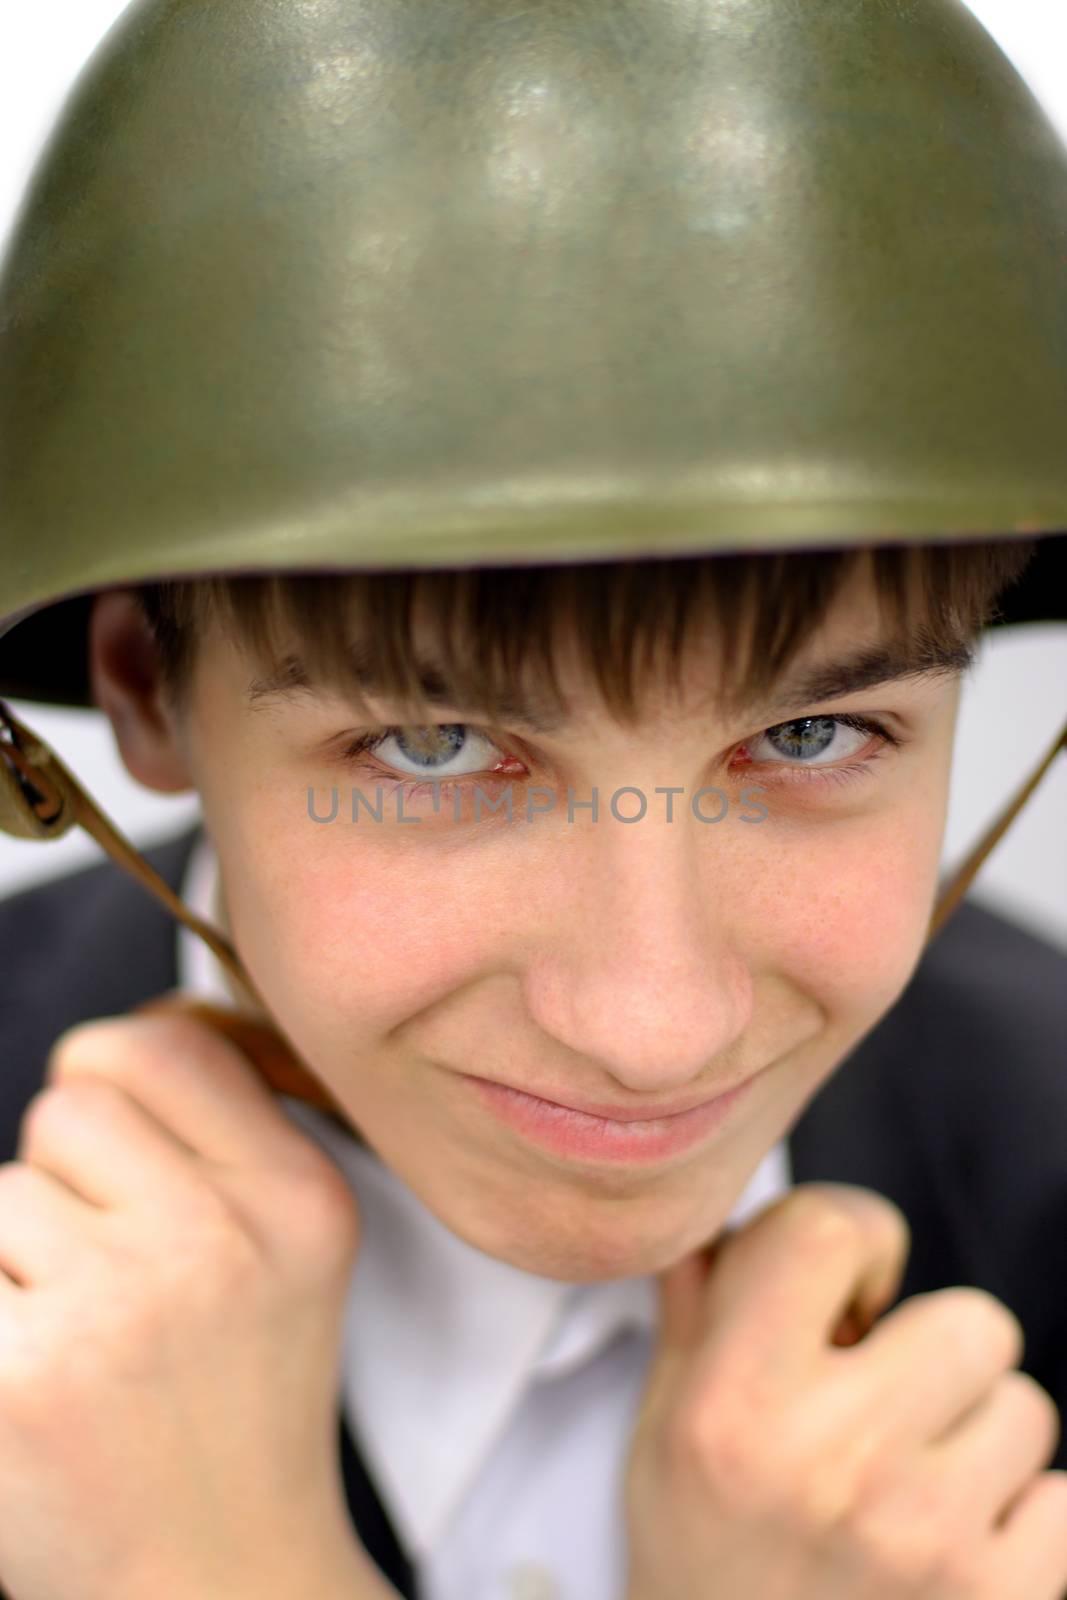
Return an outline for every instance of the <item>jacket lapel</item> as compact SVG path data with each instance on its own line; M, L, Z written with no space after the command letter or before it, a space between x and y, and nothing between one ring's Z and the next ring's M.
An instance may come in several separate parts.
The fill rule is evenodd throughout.
M346 1496L352 1518L364 1547L385 1576L395 1587L404 1600L418 1600L415 1572L411 1561L402 1547L371 1479L356 1443L355 1430L341 1408L339 1417L340 1458Z

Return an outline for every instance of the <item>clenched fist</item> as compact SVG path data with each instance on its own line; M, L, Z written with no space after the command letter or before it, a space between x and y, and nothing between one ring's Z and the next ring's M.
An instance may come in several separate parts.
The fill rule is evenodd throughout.
M180 1016L136 1016L83 1024L59 1037L50 1054L45 1086L24 1112L17 1160L0 1165L0 1587L15 1600L259 1600L301 1594L350 1600L391 1594L355 1537L346 1508L337 1452L338 1371L343 1307L359 1234L355 1198L326 1153L296 1127L236 1047L201 1022Z
M961 1287L911 1297L862 1334L898 1291L910 1240L905 1218L890 1202L862 1187L824 1183L799 1185L740 1230L727 1231L710 1250L689 1256L660 1278L662 1323L627 1466L626 1493L630 1561L627 1600L1031 1600L1062 1600L1067 1593L1067 1473L1041 1470L1055 1454L1061 1423L1051 1396L1015 1367L1022 1355L1022 1329L1008 1308L983 1291ZM858 1303L860 1326L844 1332L845 1310Z

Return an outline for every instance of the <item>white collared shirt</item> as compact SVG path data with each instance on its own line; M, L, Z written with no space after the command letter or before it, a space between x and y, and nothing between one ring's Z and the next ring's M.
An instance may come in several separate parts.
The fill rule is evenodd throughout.
M651 1276L575 1285L537 1276L478 1251L450 1231L378 1157L314 1107L286 1096L278 1101L340 1166L356 1193L361 1219L360 1245L346 1307L339 1383L341 1403L359 1438L364 1461L416 1574L421 1600L622 1600L626 1584L622 1485L628 1444L651 1353L658 1297ZM178 986L233 1005L218 961L199 938L178 929ZM791 1186L785 1140L769 1150L729 1216L731 1225L742 1222ZM202 830L195 843L180 896L191 909L217 925L218 858Z

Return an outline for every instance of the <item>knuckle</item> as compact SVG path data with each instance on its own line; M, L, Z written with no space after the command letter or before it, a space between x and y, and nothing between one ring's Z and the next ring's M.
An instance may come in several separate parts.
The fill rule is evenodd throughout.
M331 1261L336 1254L346 1256L354 1250L359 1241L359 1215L357 1201L346 1179L332 1162L325 1160L321 1163L309 1164L293 1175L286 1187L286 1204L294 1230L316 1253Z
M670 1453L675 1468L696 1477L715 1505L735 1515L746 1515L765 1508L773 1491L772 1455L763 1447L759 1434L729 1416L700 1407L687 1415L676 1418L671 1440Z
M169 1185L161 1201L153 1210L152 1224L165 1248L162 1253L170 1263L180 1267L191 1260L207 1263L213 1258L224 1260L239 1247L245 1228L238 1208L227 1196L200 1174ZM134 1218L131 1225L135 1239L142 1240L143 1231Z
M787 1426L781 1430L778 1453L787 1471L784 1495L781 1504L791 1531L822 1548L836 1544L842 1529L847 1530L854 1519L881 1518L886 1496L894 1488L895 1480L883 1459L866 1448L856 1448L854 1441L846 1445L836 1433L805 1427L801 1433Z
M40 1167L23 1160L12 1160L0 1164L0 1193L10 1216L27 1217L37 1214L43 1198L47 1198L46 1189L51 1181L50 1176Z
M796 1244L800 1250L816 1256L854 1246L861 1235L861 1226L856 1216L829 1193L817 1188L800 1188L788 1197L790 1216L796 1231Z
M888 1538L899 1521L899 1511L906 1489L899 1463L891 1458L879 1457L870 1462L858 1480L845 1520L850 1530L863 1539L876 1543L883 1537Z
M934 1292L950 1312L954 1340L964 1353L980 1360L995 1359L1001 1367L1015 1367L1022 1359L1025 1348L1025 1334L1020 1320L1006 1305L991 1293L978 1287L957 1286Z
M24 1434L40 1433L43 1429L50 1412L51 1399L47 1372L40 1358L35 1358L26 1350L6 1350L0 1374L0 1407L5 1428L13 1428Z
M1032 1419L1033 1429L1045 1437L1047 1454L1052 1457L1061 1436L1062 1422L1060 1411L1054 1399L1044 1387L1028 1373L1013 1369L1003 1374L999 1381L1000 1390L1007 1393L1016 1409L1021 1412L1024 1419Z
M158 1378L170 1359L178 1327L182 1339L193 1336L206 1319L201 1315L206 1302L218 1316L218 1296L212 1293L212 1272L184 1273L180 1259L171 1256L147 1266L134 1252L129 1255L126 1270L121 1270L122 1250L116 1250L107 1270L100 1277L101 1294L86 1319L85 1337L54 1360L53 1367L63 1369L53 1377L53 1387L62 1398L78 1401L97 1390L101 1382L122 1384Z
M1053 1526L1061 1530L1061 1546L1065 1561L1067 1561L1067 1470L1060 1468L1052 1468L1040 1473L1031 1492L1041 1496L1047 1507L1058 1508L1057 1514L1053 1521Z
M80 1024L59 1034L49 1048L44 1067L43 1082L48 1086L64 1081L71 1070L74 1062L81 1053L86 1030L84 1025Z
M943 1574L943 1555L929 1535L882 1507L866 1504L852 1511L845 1524L850 1544L859 1556L861 1567L884 1581L918 1587L937 1582Z
M663 1430L663 1455L668 1469L678 1476L693 1471L703 1476L705 1460L711 1460L715 1450L715 1439L703 1413L692 1406L678 1406L666 1418Z
M1058 1419L1060 1414L1054 1398L1031 1374L1021 1370L1014 1369L1005 1373L1000 1380L1002 1384L1009 1384L1035 1413Z
M115 1050L111 1072L122 1081L133 1084L147 1076L174 1071L176 1065L198 1055L203 1046L204 1037L215 1038L205 1026L194 1018L177 1013L150 1013L123 1018L122 1048Z
M69 1028L53 1042L46 1064L45 1077L48 1083L74 1083L88 1077L132 1087L149 1075L156 1075L196 1043L197 1023L179 1015L134 1015L94 1019Z
M985 1589L978 1586L986 1581L974 1544L961 1536L951 1537L946 1536L928 1551L926 1566L926 1580L933 1584L936 1592L959 1598L972 1597L976 1600Z
M854 1498L854 1487L847 1475L823 1464L812 1467L801 1467L789 1473L782 1498L782 1510L791 1532L809 1543L824 1544L850 1514Z
M221 1257L233 1252L247 1236L236 1208L224 1194L207 1182L200 1181L184 1185L172 1203L171 1218L175 1232L180 1233L190 1245L199 1250L208 1246Z
M882 1464L861 1479L850 1506L834 1531L845 1538L853 1554L858 1553L862 1566L886 1582L925 1594L930 1591L962 1597L978 1594L975 1546L948 1518L938 1500L919 1484L910 1480L900 1463Z
M26 1181L32 1170L26 1163L18 1160L10 1160L0 1163L0 1189L7 1190L11 1189L18 1193L24 1188Z
M101 1079L82 1078L48 1084L34 1095L25 1108L20 1126L20 1143L23 1148L33 1147L42 1139L62 1134L76 1119L106 1111L113 1106L120 1091L113 1085Z
M957 1535L956 1540L943 1548L933 1564L938 1593L943 1593L951 1600L983 1600L989 1596L990 1566L987 1546L981 1537L973 1533Z
M199 1186L175 1205L171 1214L165 1266L161 1273L168 1288L181 1300L190 1293L197 1301L252 1291L264 1275L262 1253L258 1240L248 1229L232 1204L223 1196L206 1186Z
M66 1029L53 1041L46 1059L44 1079L48 1085L70 1082L91 1065L93 1070L99 1071L101 1058L111 1059L121 1037L121 1024L114 1018L97 1018L76 1024Z

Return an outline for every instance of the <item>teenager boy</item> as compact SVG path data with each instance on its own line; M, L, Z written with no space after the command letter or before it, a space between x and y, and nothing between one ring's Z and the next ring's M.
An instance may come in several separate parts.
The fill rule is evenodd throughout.
M983 626L1040 574L1019 614L1060 614L1049 589L1067 495L1060 205L1067 161L1018 80L970 17L946 5L562 6L516 15L479 4L209 8L153 1L130 8L85 77L36 185L4 279L0 383L14 563L1 594L0 691L104 708L129 771L154 789L199 791L205 825L148 857L239 953L246 990L110 865L13 898L0 912L10 1052L0 1407L0 1576L13 1598L308 1594L630 1600L919 1595L1057 1600L1067 1586L1067 1520L1057 1407L1064 1404L1063 958L1040 940L967 903L929 946L960 685ZM262 1012L330 1094L336 1113L272 1096L241 1054L195 1019L119 1015L175 984ZM903 1299L863 1340L839 1327L851 1303L870 1316ZM1000 255L1006 217L1026 236Z

